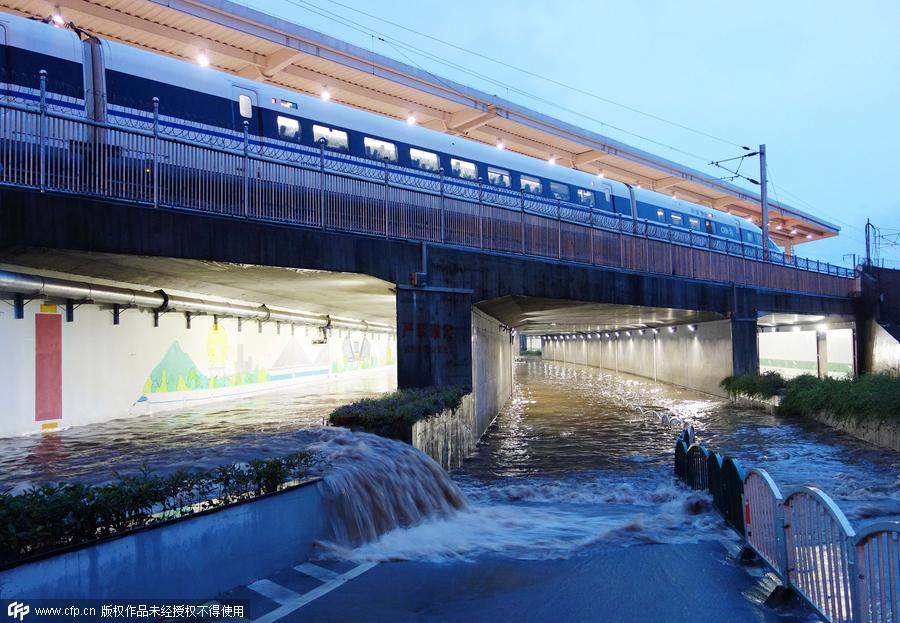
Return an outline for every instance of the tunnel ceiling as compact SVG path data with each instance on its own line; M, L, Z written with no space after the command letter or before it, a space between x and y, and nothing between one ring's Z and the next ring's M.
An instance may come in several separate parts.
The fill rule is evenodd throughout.
M139 286L152 290L163 289L175 293L206 296L363 320L394 325L396 321L395 298L391 284L366 275L168 258L94 253L64 250L28 248L7 250L0 253L0 262L4 269L23 272L27 269L49 276L68 278L78 277L107 281L112 285Z
M719 314L699 311L635 306L606 304L528 297L503 297L478 303L477 307L505 324L529 334L551 334L649 327L707 321L723 318Z

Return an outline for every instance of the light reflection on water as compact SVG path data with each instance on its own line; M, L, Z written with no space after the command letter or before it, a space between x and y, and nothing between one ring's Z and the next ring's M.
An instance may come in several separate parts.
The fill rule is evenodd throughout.
M607 395L612 383L641 398L639 404L679 415L694 424L698 438L713 449L739 459L745 468L764 467L784 489L803 484L817 485L837 500L852 519L900 514L900 454L878 448L816 422L799 418L783 418L759 411L735 407L728 401L697 392L624 375L616 377L597 368L532 360L517 363L514 396L480 444L475 455L457 472L457 479L471 487L495 486L504 481L536 486L555 480L602 490L634 485L639 489L671 483L674 441L677 429L612 402Z

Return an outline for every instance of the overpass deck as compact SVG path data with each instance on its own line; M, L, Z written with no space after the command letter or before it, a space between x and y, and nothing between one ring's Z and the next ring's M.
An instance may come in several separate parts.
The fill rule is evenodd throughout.
M737 241L616 215L557 200L551 201L438 174L426 175L402 167L351 157L326 155L324 149L288 154L272 145L243 143L234 148L204 145L159 133L158 127L126 127L99 123L48 110L45 106L2 104L5 122L0 150L0 185L131 202L159 208L186 210L226 217L487 250L708 281L833 296L847 296L854 286L852 270L774 252L763 258L761 249ZM104 143L86 141L79 137L101 135Z

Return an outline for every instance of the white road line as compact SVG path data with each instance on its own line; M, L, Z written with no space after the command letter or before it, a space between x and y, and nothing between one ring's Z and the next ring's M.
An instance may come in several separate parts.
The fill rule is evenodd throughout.
M333 571L311 563L305 563L294 567L295 570L306 575L319 580L323 582L327 582L335 579L339 577L339 574Z
M291 603L301 596L301 595L281 585L266 579L261 579L247 586L248 588L282 605Z
M297 595L297 598L290 602L284 604L264 615L254 620L254 623L272 623L291 613L307 604L339 587L348 581L375 567L379 563L364 563L308 592L302 595Z

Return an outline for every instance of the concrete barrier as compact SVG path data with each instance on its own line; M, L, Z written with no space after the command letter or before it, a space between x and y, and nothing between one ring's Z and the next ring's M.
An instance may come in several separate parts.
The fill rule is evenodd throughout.
M458 408L444 410L441 414L418 421L412 427L412 445L427 454L447 470L460 466L467 455L473 451L482 433L478 429L474 394L466 394Z
M900 452L900 423L874 418L857 419L852 417L839 418L827 413L817 413L811 417L817 421L845 432L857 438L881 447Z
M286 490L141 529L97 543L76 547L0 571L0 599L195 599L199 596L213 596L239 585L248 583L306 559L317 539L330 538L331 532L316 480Z

